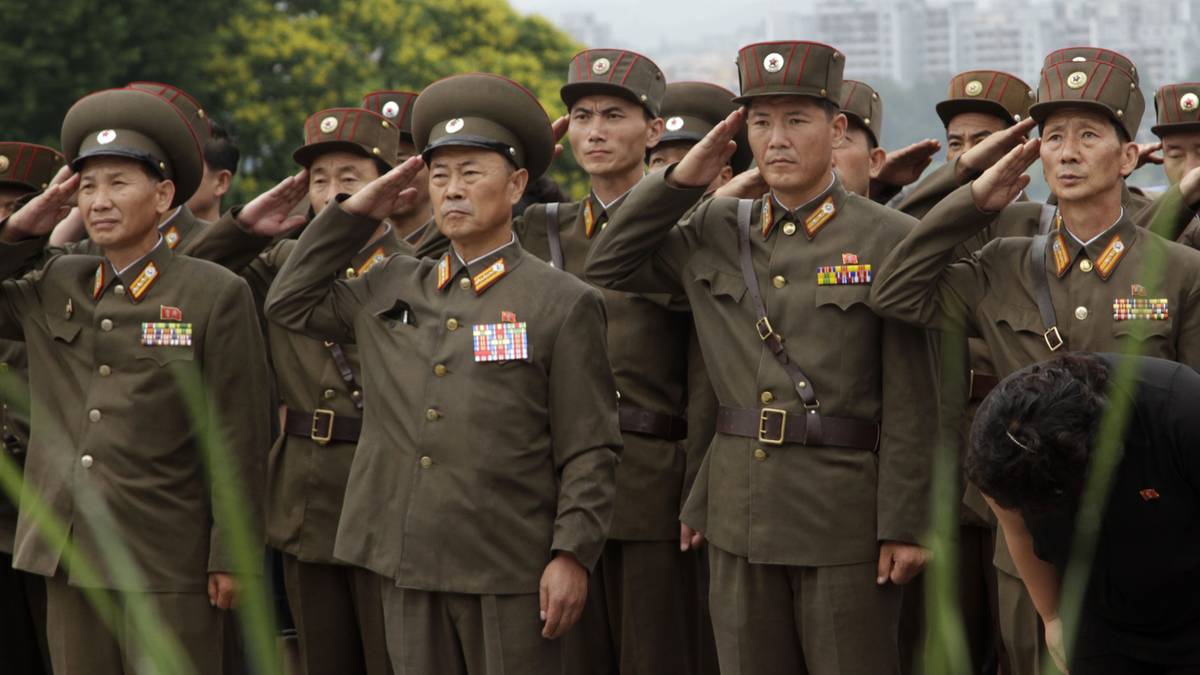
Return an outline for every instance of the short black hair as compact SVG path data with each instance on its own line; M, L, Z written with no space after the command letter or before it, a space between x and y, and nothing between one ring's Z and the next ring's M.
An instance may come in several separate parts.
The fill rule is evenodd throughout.
M872 151L879 147L875 139L874 133L864 124L858 120L857 116L847 115L848 126L860 130L865 136L868 142L868 147L869 151Z
M226 170L236 176L240 158L240 152L236 144L227 131L215 123L211 123L211 136L205 143L203 150L204 160L209 169L215 171Z
M1097 427L1107 402L1105 391L1109 378L1108 366L1095 355L1075 353L1062 356L1028 368L1008 378L989 395L977 413L971 431L965 462L967 478L1001 507L1029 514L1047 514L1072 508L1082 493Z

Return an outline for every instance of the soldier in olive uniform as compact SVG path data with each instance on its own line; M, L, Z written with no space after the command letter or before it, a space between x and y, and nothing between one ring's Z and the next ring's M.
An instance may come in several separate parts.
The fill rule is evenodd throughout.
M867 84L853 80L844 80L842 87L842 98L840 109L847 119L847 129L842 141L834 148L833 159L834 167L846 190L851 193L870 198L871 179L883 168L887 154L880 144L883 106L882 100L877 92Z
M738 107L733 102L735 95L724 87L704 82L678 82L668 84L663 101L661 114L664 120L664 131L657 144L647 152L647 165L651 171L663 169L678 161L714 127ZM735 139L738 146L731 158L728 166L709 187L706 196L726 184L735 176L750 168L753 158L743 128Z
M549 121L532 93L507 79L485 73L450 77L428 86L414 104L413 137L430 169L430 191L439 228L453 248L437 260L395 256L354 279L335 278L345 257L360 249L384 219L417 195L410 186L422 163L414 157L350 197L331 204L308 226L268 295L267 318L318 338L359 344L366 392L362 434L352 465L334 551L338 558L385 575L384 607L389 653L397 673L560 673L560 637L575 623L587 597L588 573L599 560L612 514L619 435L616 388L606 355L604 299L598 291L528 254L512 232L512 209L529 179L542 175L550 163L554 144Z
M55 673L131 673L140 668L143 646L134 618L142 607L154 612L198 673L221 673L223 624L238 595L238 576L261 573L257 559L240 567L229 540L230 521L217 501L240 498L251 537L257 537L269 420L264 343L252 318L253 301L244 281L213 264L175 255L156 226L162 215L190 198L203 172L197 136L177 109L152 93L120 88L87 95L73 106L63 122L62 147L76 175L48 189L8 219L4 237L25 242L0 249L5 274L44 248L46 238L76 188L80 212L101 255L53 256L42 268L0 286L0 331L6 339L24 339L29 350L32 427L14 556L16 568L48 577L48 636ZM213 423L228 455L218 460L232 464L233 484L211 482L206 474L198 428ZM209 400L197 420L185 402L178 370L195 367ZM24 505L37 499L69 530L68 540L46 538L37 528ZM91 573L62 565L64 547L69 541ZM79 585L88 583L111 601L103 608L92 607ZM132 567L102 553L109 544L123 547Z
M1179 231L1178 241L1193 248L1200 248L1200 218L1195 217L1200 208L1200 83L1180 83L1161 86L1155 94L1156 123L1151 130L1161 139L1163 167L1171 187L1158 200L1159 213L1154 218L1154 228L1161 234L1168 236L1175 231Z
M12 568L12 557L17 518L16 503L0 493L0 616L5 629L0 632L0 653L4 654L5 667L15 675L50 673L45 632L46 604L44 579L39 575L26 573ZM0 428L4 452L19 466L23 464L30 434L26 348L23 341L0 339ZM6 218L14 211L18 200L46 189L65 161L61 154L49 147L21 142L0 142L0 219Z
M935 383L925 333L878 317L866 304L872 269L914 224L910 219L846 191L832 168L832 151L844 134L846 119L839 111L844 55L828 46L805 42L773 42L745 46L738 55L742 102L750 110L734 112L672 168L650 174L629 194L628 203L594 245L587 264L588 278L615 290L687 293L720 407L715 438L684 510L684 522L705 534L711 544L711 607L722 673L897 673L900 587L921 569L926 553L915 543L925 529L931 446L916 391L931 391ZM758 201L711 198L680 222L735 151L732 139L748 114L750 146L770 192Z
M286 593L298 634L302 672L309 675L351 673L381 674L391 672L384 635L379 575L364 568L343 564L334 557L334 542L349 473L361 429L364 396L358 352L354 345L319 340L272 323L265 330L280 404L281 434L271 449L267 483L267 542L282 552ZM399 152L400 134L396 123L381 115L359 108L334 108L311 114L304 126L305 144L292 155L304 170L244 206L233 209L185 248L187 254L221 263L246 278L259 304L297 244L295 239L278 237L304 220L289 214L304 196L318 214L340 194L352 194L393 167ZM355 279L394 254L411 252L390 223L381 223L368 242L342 259L338 276Z
M400 141L397 162L402 162L418 153L412 135L412 118L413 104L418 96L419 92L381 90L368 93L363 97L363 107L384 116L400 129ZM412 187L417 190L417 198L410 204L405 204L400 212L391 215L388 220L398 236L410 245L416 246L429 230L437 230L432 219L432 213L428 191L428 174L423 170L413 182Z
M1200 254L1141 229L1124 201L1124 177L1138 164L1139 148L1133 141L1145 106L1130 64L1103 50L1080 48L1102 59L1052 54L1042 72L1037 103L1029 110L1033 121L1022 121L1011 130L1022 135L1037 122L1042 138L1019 144L979 177L936 205L886 261L872 290L872 299L881 312L931 328L966 331L982 337L996 375L1001 377L1060 350L1117 351L1133 345L1149 355L1197 365L1200 354ZM998 543L999 603L1005 647L1015 673L1038 673L1037 622L1028 620L1032 606L1004 545ZM1058 206L1012 202L1030 180L1022 173L1039 157ZM992 240L971 256L961 257L960 243L982 233L1021 231L1038 232L1037 236L984 237Z

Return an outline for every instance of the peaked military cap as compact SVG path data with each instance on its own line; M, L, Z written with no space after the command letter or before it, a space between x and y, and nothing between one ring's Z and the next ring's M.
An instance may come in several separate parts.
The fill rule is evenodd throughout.
M1022 80L1005 72L990 70L975 70L960 73L951 79L946 99L936 104L935 108L944 125L948 127L951 119L959 114L972 112L987 114L1003 119L1009 126L1029 116L1029 109L1036 100L1036 92Z
M293 152L294 161L308 168L320 154L335 151L343 151L378 160L388 167L395 167L398 158L400 134L397 125L381 115L363 108L331 108L314 113L306 121L304 126L305 144Z
M666 88L666 80L660 68L651 59L631 51L616 49L589 49L577 53L570 63L567 82L560 90L561 97L568 110L580 99L590 95L609 95L621 97L643 106L654 117L659 117Z
M826 100L836 106L840 105L845 57L837 50L821 43L802 41L781 41L750 44L739 51L737 60L741 93L735 102L744 104L754 97L778 95L802 95Z
M1127 57L1117 52L1108 49L1086 46L1059 49L1048 54L1044 61L1043 70L1050 67L1070 62L1078 63L1086 61L1110 64L1127 73L1136 83L1138 80L1138 72L1133 62Z
M854 80L844 80L842 88L842 101L840 105L841 110L847 117L866 129L871 136L875 146L879 147L881 143L883 104L881 97L872 87L862 82Z
M381 90L368 93L364 96L362 107L383 116L399 128L402 139L412 142L412 115L413 105L419 93L406 91Z
M129 83L129 87L153 93L163 98L177 107L182 112L193 128L202 147L210 139L212 134L211 121L206 112L196 99L180 89L171 85L154 82L142 81Z
M697 143L738 107L733 101L734 93L718 85L702 82L679 82L667 84L662 106L662 116L665 120L665 128L658 144L680 142ZM737 148L730 162L734 173L740 173L748 168L753 159L744 125L735 137Z
M1193 82L1166 85L1158 89L1154 98L1156 113L1156 125L1152 127L1152 132L1160 137L1173 132L1191 132L1200 131L1200 83Z
M20 142L0 142L0 187L20 189L35 192L47 188L51 180L65 162L65 158L57 151L45 146Z
M194 193L201 181L204 166L201 146L194 130L180 110L160 96L140 89L124 88L106 90L87 95L75 103L67 113L62 126L61 139L63 153L74 170L79 171L85 159L102 156L126 157L143 162L164 178L172 180L175 186L174 207L186 202Z
M516 167L527 169L531 181L543 175L552 161L554 142L549 119L534 94L516 82L500 76L486 73L454 75L435 82L422 91L414 104L413 129L415 144L428 163L433 151L441 147L456 146L476 147L494 151L509 159Z
M1108 60L1096 61L1078 56L1065 60L1059 59L1043 69L1039 85L1037 102L1030 108L1030 115L1042 126L1054 110L1066 107L1085 107L1104 112L1126 131L1130 139L1135 138L1145 109L1145 101L1134 76L1131 62L1112 51L1092 49L1093 52L1102 52Z

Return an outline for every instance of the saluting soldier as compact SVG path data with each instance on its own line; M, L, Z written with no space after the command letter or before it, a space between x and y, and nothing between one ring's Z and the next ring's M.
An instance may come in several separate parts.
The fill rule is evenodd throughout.
M1200 220L1195 217L1200 208L1200 83L1180 83L1161 86L1155 94L1156 122L1151 131L1161 139L1163 168L1171 187L1157 200L1158 210L1153 219L1154 230L1165 237L1179 231L1178 241L1193 248L1200 248Z
M7 220L5 235L26 243L0 248L0 263L6 274L41 248L68 200L78 189L79 210L100 255L53 256L41 269L0 285L0 330L6 338L27 341L32 403L32 427L13 565L48 578L48 636L55 673L132 673L144 656L143 636L131 628L137 609L149 606L198 673L221 673L223 624L238 595L238 576L262 573L259 561L240 569L229 541L230 522L218 502L239 496L246 508L244 525L255 537L262 514L260 497L269 422L265 356L261 336L252 318L253 301L244 282L218 266L174 254L157 227L162 215L186 202L202 177L200 142L181 113L160 97L134 89L116 89L85 96L70 109L63 123L62 147L76 175L40 194ZM63 540L44 537L23 506L38 499L69 532L69 541L95 577L62 566ZM198 428L212 423L228 454L213 460L231 463L236 484L214 484L206 475ZM209 402L196 420L187 404L177 370L196 367ZM111 604L102 610L92 607L78 585L91 578ZM134 569L113 565L101 550L110 544L124 546Z
M41 576L12 569L12 557L17 518L17 504L0 493L0 611L5 629L0 632L0 653L4 654L5 664L16 675L50 673L46 641L46 600L45 581ZM0 430L4 452L19 466L23 464L30 434L26 348L23 341L0 339ZM1 142L0 147L0 220L7 218L15 209L19 201L47 188L65 161L60 153L50 147L20 142Z
M352 196L333 202L309 225L269 293L267 318L321 339L359 344L366 396L362 432L351 469L334 555L387 577L383 594L389 653L397 673L560 673L562 636L576 621L587 597L588 573L599 559L612 515L619 436L616 388L606 355L605 306L600 292L528 254L512 232L512 209L528 181L547 169L555 147L548 118L532 93L510 80L484 73L450 77L426 87L414 104L413 135L430 170L430 192L439 228L452 246L439 260L396 255L354 279L335 278L345 258L363 247L385 218L416 195L410 185L422 163L412 158Z
M379 575L362 567L345 564L334 557L334 542L351 465L361 430L364 393L358 351L354 345L316 339L270 322L265 329L280 408L281 434L271 449L267 481L267 541L282 553L285 588L298 636L302 671L307 674L391 673L384 633ZM393 167L399 155L400 134L396 122L361 108L335 108L316 112L304 122L304 143L292 156L303 170L242 207L235 207L186 247L187 255L217 261L242 275L261 304L284 263L295 250L296 239L279 237L305 220L290 213L305 196L318 214L340 194L354 194ZM379 224L369 241L342 259L337 276L356 279L395 253L411 253L390 221Z
M842 97L840 109L847 119L847 129L840 143L834 147L833 165L847 192L870 198L871 180L883 168L887 155L880 143L882 125L883 103L878 93L866 83L853 80L844 80L842 86Z
M1001 377L1062 350L1118 351L1132 344L1149 355L1197 365L1200 352L1200 254L1138 227L1133 214L1123 205L1124 178L1138 163L1139 149L1133 140L1145 106L1130 67L1103 50L1080 49L1105 58L1048 59L1030 117L1009 130L1020 134L1038 124L1042 137L1018 144L986 172L939 203L886 261L872 290L872 301L883 313L931 328L963 330L979 335L987 347L996 375ZM1032 604L1002 543L996 549L1002 630L1005 646L1016 673L1038 673L1037 623ZM1039 156L1058 207L1028 203L1012 203L1030 179L1022 174ZM964 259L958 245L981 231L1016 231L1023 228L1039 235L997 238Z
M722 673L895 673L898 669L897 633L900 587L921 569L926 555L916 543L926 524L930 444L916 391L933 390L932 368L924 332L876 316L866 302L873 266L914 224L909 218L847 192L832 168L832 150L844 135L846 120L839 110L844 55L829 46L806 42L772 42L747 45L738 54L742 110L730 115L676 165L645 177L592 249L587 266L588 278L616 290L687 293L718 401L717 433L684 511L684 522L705 534L711 544L711 607ZM744 116L749 116L749 143L770 192L758 201L711 198L680 222L728 160Z
M413 105L420 92L382 90L367 93L363 99L363 107L379 114L393 123L400 130L400 137L397 164L419 154L414 144L412 133L412 121ZM391 215L388 219L398 237L415 247L428 232L436 231L428 191L428 173L424 168L414 181L412 187L417 190L417 196L412 203L403 205L400 212Z
M738 107L733 101L735 94L723 87L705 82L674 82L667 85L662 105L662 116L664 120L664 130L657 144L647 151L647 165L651 171L663 169L680 160L697 143ZM707 196L752 166L753 158L743 127L735 139L738 145L727 167L709 187Z

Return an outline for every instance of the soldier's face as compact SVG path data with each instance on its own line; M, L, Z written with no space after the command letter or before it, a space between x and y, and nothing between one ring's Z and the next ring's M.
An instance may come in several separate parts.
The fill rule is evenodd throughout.
M1067 108L1054 112L1046 120L1042 130L1040 155L1046 180L1052 192L1062 201L1079 201L1113 190L1120 190L1121 180L1137 166L1137 144L1124 142L1106 115L1087 109Z
M320 154L309 166L309 197L314 213L320 213L323 208L339 194L354 194L365 185L379 176L379 168L374 159L348 152L334 151Z
M202 180L195 193L186 203L190 210L198 214L220 209L220 203L224 194L228 191L232 177L231 171L223 169L214 169L205 162Z
M529 174L523 169L514 169L509 161L493 151L468 147L444 147L434 152L429 165L429 190L437 225L442 234L453 242L468 245L494 237L498 230L511 226L512 208L520 199L526 186Z
M831 167L833 147L842 141L846 131L847 119L841 112L831 116L824 107L811 98L803 96L771 96L752 99L747 118L750 145L763 179L772 190L783 195L803 192L819 181L826 180Z
M861 196L868 196L871 177L882 165L887 153L880 148L872 148L869 133L854 122L848 125L842 141L835 146L833 152L833 164L846 190Z
M1175 132L1167 134L1162 137L1163 149L1163 168L1171 184L1176 186L1188 172L1200 166L1200 131L1189 131L1187 132Z
M28 190L14 187L0 187L0 219L6 218L14 212L16 201L23 195L28 193Z
M659 119L648 120L642 108L635 103L613 96L594 95L581 98L571 107L568 136L576 162L591 176L614 176L641 170L647 148L655 146L662 134L663 121Z
M993 133L1007 128L1007 122L993 115L975 112L967 112L958 114L951 118L947 128L947 161L952 161L985 139Z
M173 181L153 178L143 164L135 160L118 157L97 157L86 161L82 167L78 198L78 208L83 218L88 236L102 248L115 250L136 245L155 232L160 217L170 209L175 190Z
M687 141L674 141L666 143L660 143L651 150L648 161L648 167L650 171L662 170L674 163L680 161L695 144ZM708 194L720 188L731 180L733 175L732 167L727 165L708 187L705 194Z
M403 207L401 211L393 215L397 217L406 217L412 214L429 214L430 210L429 177L428 167L423 164L421 169L414 179L410 187L414 188L417 192L417 197L410 203ZM398 164L406 161L417 153L412 142L406 140L402 140L399 147L399 155Z

